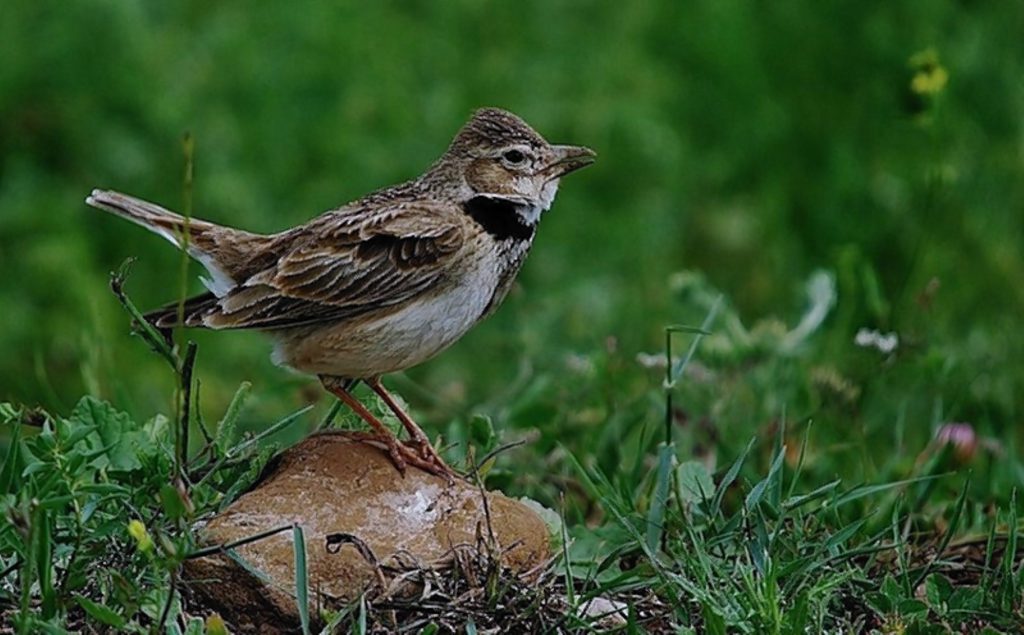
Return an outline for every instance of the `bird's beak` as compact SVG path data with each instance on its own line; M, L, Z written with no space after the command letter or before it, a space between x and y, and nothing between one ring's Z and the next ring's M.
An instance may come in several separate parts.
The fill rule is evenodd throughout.
M547 167L551 179L557 178L592 164L596 159L596 153L587 147L579 146L560 145L553 147L556 159Z

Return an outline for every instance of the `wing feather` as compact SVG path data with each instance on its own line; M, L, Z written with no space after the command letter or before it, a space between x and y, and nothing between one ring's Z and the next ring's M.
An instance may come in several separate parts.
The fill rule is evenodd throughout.
M355 209L327 213L295 232L290 245L273 265L248 277L197 318L205 325L214 328L282 328L350 317L382 307L404 303L427 291L448 275L464 241L464 225L457 211L438 205L419 203L384 208L368 220Z

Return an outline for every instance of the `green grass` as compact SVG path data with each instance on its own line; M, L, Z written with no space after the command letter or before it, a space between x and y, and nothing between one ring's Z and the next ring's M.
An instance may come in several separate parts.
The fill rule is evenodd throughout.
M1024 626L1020 592L1024 570L1018 557L1016 499L993 505L991 492L1014 476L993 466L996 451L930 444L908 465L892 460L872 482L849 482L838 475L837 450L821 444L819 428L781 413L759 434L725 450L727 443L704 444L684 408L710 398L711 413L742 392L733 382L753 382L751 392L802 380L813 386L813 367L806 353L834 299L831 278L819 273L808 284L811 302L798 326L757 336L743 328L726 300L702 289L710 305L701 328L666 327L666 342L693 337L684 357L661 356L667 375L661 386L631 378L608 348L574 364L558 381L529 382L514 388L510 401L534 418L544 402L565 404L561 416L591 428L589 454L581 453L571 434L551 435L549 452L542 440L498 453L483 469L488 485L531 496L563 514L562 552L542 584L524 585L499 577L485 587L484 601L464 606L454 590L445 595L457 611L406 604L362 604L319 616L335 628L359 630L364 621L379 628L488 627L516 624L522 629L586 631L597 626L575 612L594 598L612 599L627 607L626 630L775 633L882 631L944 632L985 627L1012 632ZM202 421L200 405L190 398L202 381L191 374L189 350L169 349L158 333L143 333L185 388L179 391L183 424L159 415L140 424L105 402L85 396L67 417L5 404L2 413L10 444L0 472L0 501L6 521L0 529L0 608L18 633L104 625L125 631L203 631L203 606L183 603L178 571L184 559L205 553L196 543L191 523L223 508L255 480L281 432L352 423L332 407L325 417L304 408L253 437L235 432L251 390L244 382L215 428ZM452 459L468 448L481 457L502 445L488 418L476 418L467 425L451 424ZM296 594L304 631L312 623L305 570L305 542L296 526ZM720 355L742 344L742 355L715 363L702 356L699 338ZM609 416L595 416L611 400L630 396L628 386L644 386ZM182 454L184 430L201 433ZM744 377L726 382L719 376L740 367ZM454 580L490 579L489 575L455 576ZM836 391L835 380L819 392Z
M635 609L626 630L665 625L711 632L778 632L1021 629L1018 490L1024 482L1019 446L1024 348L1018 335L1024 308L1023 56L1017 43L1024 12L1016 3L790 3L780 6L710 0L635 4L547 2L512 5L465 2L400 5L146 5L88 0L71 4L13 0L0 7L0 397L6 403L0 435L0 607L25 632L89 623L147 630L162 620L190 633L203 629L166 590L182 557L193 549L189 522L221 507L244 488L266 456L322 425L354 425L310 380L273 368L266 339L251 333L186 333L179 349L155 354L129 333L130 318L109 291L109 272L137 256L124 289L145 310L198 287L195 267L182 279L180 256L158 238L83 206L91 187L114 187L203 217L259 231L277 231L377 187L414 176L433 160L474 107L496 105L515 110L555 142L587 144L600 154L596 165L566 179L513 293L499 312L438 359L386 381L404 397L426 430L443 435L453 461L512 445L486 466L486 485L531 498L564 517L567 550L549 585L578 604L598 595L624 598ZM185 337L198 342L186 435L181 431ZM369 629L387 615L371 602L334 618L354 630ZM899 336L893 352L855 343L861 328ZM956 429L974 439L954 449L936 436ZM153 545L146 549L128 531L131 520L141 520ZM472 622L479 630L501 614L480 612Z

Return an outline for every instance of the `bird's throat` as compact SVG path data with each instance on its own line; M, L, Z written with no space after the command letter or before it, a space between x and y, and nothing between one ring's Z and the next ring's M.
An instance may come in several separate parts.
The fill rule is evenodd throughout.
M524 221L524 207L523 203L495 196L488 196L478 195L463 203L463 210L487 232L497 240L527 240L532 239L535 229L535 223L528 223Z

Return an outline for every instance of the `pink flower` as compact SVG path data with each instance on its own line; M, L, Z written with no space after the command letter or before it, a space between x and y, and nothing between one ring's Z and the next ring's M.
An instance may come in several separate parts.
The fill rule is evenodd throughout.
M958 461L965 463L969 462L975 456L979 443L978 438L972 425L968 423L947 423L938 428L935 438L940 447L948 444L953 446L954 454Z

